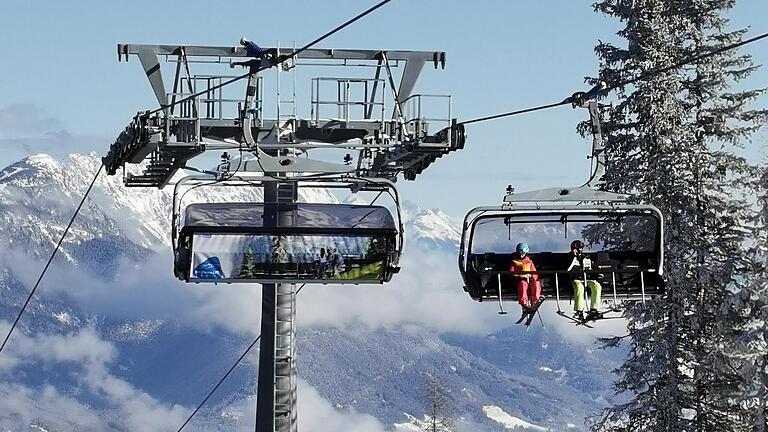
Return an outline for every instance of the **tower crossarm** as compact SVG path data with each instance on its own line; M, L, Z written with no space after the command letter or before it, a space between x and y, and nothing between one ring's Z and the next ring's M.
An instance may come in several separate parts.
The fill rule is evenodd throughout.
M443 155L462 148L464 143L463 127L451 117L451 97L446 95L415 94L414 90L425 64L431 63L435 69L445 67L446 54L441 51L423 51L332 49L258 48L264 57L254 56L253 45L243 39L242 46L204 46L121 44L117 46L118 60L138 58L159 106L155 110L139 112L116 140L103 160L108 174L114 175L128 164L144 164L143 172L137 174L132 170L125 174L126 186L164 187L178 170L185 167L189 160L207 151L239 150L259 157L265 152L282 155L312 152L312 157L327 149L346 150L345 164L357 163L350 175L396 179L401 172L410 181ZM322 75L311 80L308 90L310 94L309 114L298 112L296 101L296 69L327 71L354 68L355 74ZM292 73L293 92L283 89L290 80L280 76ZM267 77L265 66L274 65L277 77ZM251 69L244 76L230 70L240 66ZM359 71L373 72L371 77L360 77ZM227 74L220 70L222 65L226 66Z

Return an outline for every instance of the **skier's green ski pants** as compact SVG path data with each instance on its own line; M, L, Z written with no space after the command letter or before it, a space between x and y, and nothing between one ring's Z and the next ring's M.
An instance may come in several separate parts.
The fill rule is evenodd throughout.
M584 285L583 280L574 280L572 284L574 291L574 311L583 311L585 308ZM590 309L597 310L600 304L600 300L602 287L597 281L591 280L587 280L586 284L590 291Z

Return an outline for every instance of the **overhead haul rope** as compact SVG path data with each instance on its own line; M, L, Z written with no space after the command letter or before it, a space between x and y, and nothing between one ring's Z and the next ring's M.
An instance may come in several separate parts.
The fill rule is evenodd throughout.
M661 74L687 65L746 45L763 39L768 38L768 33L764 33L757 36L732 44L717 49L709 52L688 58L666 67L652 69L633 78L625 80L612 86L603 88L600 83L587 93L577 93L559 102L483 117L460 122L458 124L464 125L513 116L521 114L544 110L564 105L572 104L580 101L586 96L591 96L604 95L630 84L640 81L644 81Z
M341 30L373 12L391 1L392 0L384 0L338 26L290 54L278 57L275 62L270 62L265 66L260 66L255 72L259 72L270 68L293 58ZM163 105L159 108L152 111L147 112L146 115L153 114L190 100L207 93L229 85L233 83L249 77L253 72L249 72L221 83L205 90L189 95L170 104Z
M14 331L24 312L31 300L53 260L61 246L82 207L104 167L102 163L99 168L76 209L57 244L52 253L35 284L18 314L11 328L0 347L0 353L4 349L11 335Z
M260 333L245 350L228 370L189 416L179 429L176 432L181 432L192 419L212 396L251 350L261 338L261 334ZM307 285L303 283L297 290L295 295L298 295L302 289Z

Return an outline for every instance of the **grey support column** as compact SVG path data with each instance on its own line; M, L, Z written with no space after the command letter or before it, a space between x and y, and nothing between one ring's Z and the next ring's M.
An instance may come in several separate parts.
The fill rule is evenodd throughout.
M278 284L276 288L275 305L275 326L274 375L275 389L274 396L275 432L297 432L297 412L296 408L297 392L295 327L296 305L296 284ZM295 203L297 198L296 183L280 183L278 187L278 203ZM278 227L294 226L294 213L292 209L280 211L278 218Z
M296 394L295 302L296 288L294 284L264 284L262 296L262 316L256 418L256 432L297 432ZM267 203L294 203L296 199L295 184L276 182L268 183L265 187L265 226L271 227L284 226L293 226L294 219L293 210L280 209Z

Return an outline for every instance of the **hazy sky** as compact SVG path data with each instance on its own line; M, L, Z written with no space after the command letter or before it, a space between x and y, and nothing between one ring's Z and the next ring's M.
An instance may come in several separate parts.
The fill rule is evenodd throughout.
M0 165L37 152L57 153L95 151L101 155L138 110L157 107L150 88L135 57L128 64L116 62L116 43L169 43L209 45L234 45L243 34L265 46L280 40L284 45L302 45L374 3L360 0L292 1L235 1L215 4L199 0L108 2L94 0L63 2L3 0L0 10ZM611 40L620 23L592 12L589 0L522 1L395 0L382 9L322 43L321 47L434 50L446 50L448 61L445 72L425 68L418 90L454 94L454 113L460 120L561 100L584 87L583 77L595 73L597 62L592 50L598 39ZM519 191L542 187L579 184L587 177L589 144L575 133L575 123L586 118L586 111L563 107L538 113L468 126L469 138L465 150L441 159L414 183L400 181L402 196L425 207L440 207L457 217L471 207L498 203L505 185L512 183ZM750 35L768 31L762 17L768 16L768 3L762 0L740 0L732 16L734 26L754 25ZM768 40L748 47L758 63L768 63ZM757 72L749 82L753 87L768 86L768 68Z

